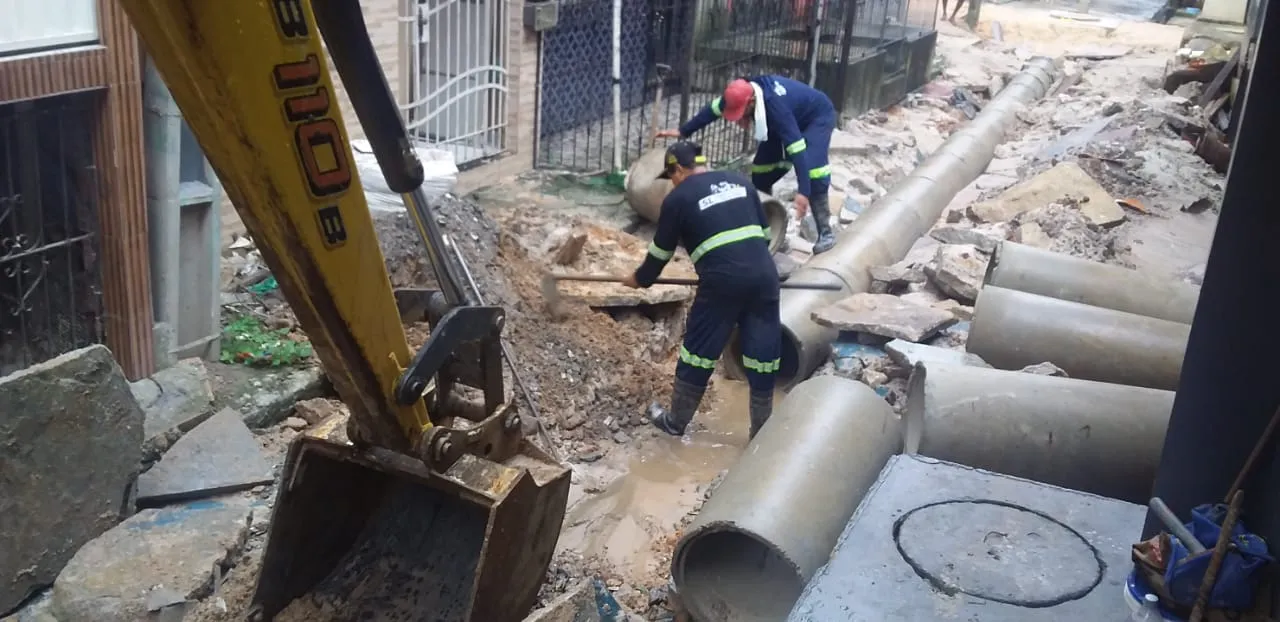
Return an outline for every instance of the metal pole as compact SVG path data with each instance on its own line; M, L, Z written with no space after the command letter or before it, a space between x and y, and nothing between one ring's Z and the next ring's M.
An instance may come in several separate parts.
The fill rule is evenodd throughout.
M966 348L999 369L1016 369L1044 362L1052 362L1074 378L1169 390L1176 389L1190 327L1184 324L1011 290L989 286L980 291Z

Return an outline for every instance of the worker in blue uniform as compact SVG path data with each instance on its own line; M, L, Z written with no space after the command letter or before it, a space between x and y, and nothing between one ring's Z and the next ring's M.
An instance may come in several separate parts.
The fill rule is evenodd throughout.
M654 239L641 266L623 282L630 287L647 288L653 284L680 244L687 250L699 278L698 290L686 321L686 331L679 353L669 410L653 403L648 414L659 429L676 436L683 435L700 403L716 364L734 329L738 326L743 360L750 388L750 435L752 439L771 414L776 375L780 366L781 334L778 273L770 251L768 224L763 204L746 177L735 172L709 171L700 145L681 140L667 148L664 171L658 177L670 179L675 187L663 202Z
M798 217L803 218L811 208L819 235L812 250L817 254L834 247L835 241L830 225L829 191L831 172L827 153L837 121L837 113L831 101L824 93L801 82L784 77L767 75L746 79L736 79L728 84L721 97L717 97L677 130L662 130L658 136L688 138L718 118L734 122L752 131L758 146L752 165L752 183L761 192L772 194L773 185L794 167L799 189L795 202Z

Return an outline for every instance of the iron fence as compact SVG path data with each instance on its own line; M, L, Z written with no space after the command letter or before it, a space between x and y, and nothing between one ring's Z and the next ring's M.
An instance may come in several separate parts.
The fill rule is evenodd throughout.
M0 376L77 348L101 341L103 331L100 272L96 241L98 182L91 137L100 105L98 92L63 95L26 102L0 105Z
M566 0L561 4L559 25L543 35L538 158L538 166L585 171L603 171L611 168L614 140L622 141L624 166L651 144L651 127L674 128L718 96L726 83L735 77L765 74L782 75L811 83L829 95L846 116L893 103L924 83L932 50L938 0L622 0L621 59L622 112L615 133L611 92L612 0ZM697 135L712 160L724 165L751 149L749 133L733 124L715 123Z

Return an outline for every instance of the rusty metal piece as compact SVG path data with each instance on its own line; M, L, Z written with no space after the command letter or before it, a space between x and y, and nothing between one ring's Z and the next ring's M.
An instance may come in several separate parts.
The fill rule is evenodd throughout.
M1226 174L1229 168L1232 150L1222 139L1217 136L1217 132L1208 128L1196 143L1194 153L1201 158L1220 174Z
M1231 539L1231 533L1238 519L1242 502L1243 490L1236 490L1231 496L1227 513L1221 526L1220 533L1207 567L1189 618L1189 622L1201 622L1205 614L1208 599L1216 582L1221 565Z

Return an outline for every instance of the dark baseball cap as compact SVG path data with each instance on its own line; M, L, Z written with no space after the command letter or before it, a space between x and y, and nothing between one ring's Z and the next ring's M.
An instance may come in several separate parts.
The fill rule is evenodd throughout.
M696 166L704 165L708 162L702 152L702 146L692 141L682 140L672 144L667 148L664 161L665 165L663 171L658 175L658 179L669 179L677 165L686 168L692 168Z

